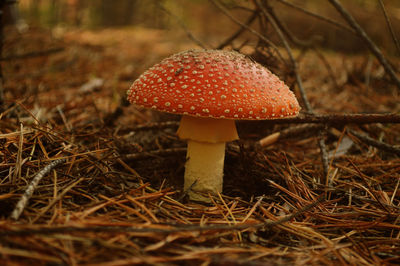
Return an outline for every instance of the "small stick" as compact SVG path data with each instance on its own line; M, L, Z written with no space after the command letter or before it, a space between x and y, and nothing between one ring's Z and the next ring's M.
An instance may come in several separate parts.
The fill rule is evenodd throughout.
M280 138L281 140L281 132L276 132L274 133L269 135L265 137L258 141L258 143L261 147L265 147L277 142Z
M20 199L14 209L10 217L15 220L18 220L22 212L27 205L29 200L41 179L46 175L54 168L58 165L65 162L67 160L63 159L58 159L60 160L56 160L49 164L36 174L35 176L31 182L28 186L25 192Z
M348 130L349 132L350 133L358 138L362 141L381 150L388 152L393 153L399 156L400 156L400 148L398 148L394 146L388 144L371 138L368 136L363 135L353 130Z
M323 127L323 125L316 124L304 124L306 125L302 125L288 128L283 130L279 132L276 132L265 137L258 141L258 144L263 147L268 146L282 139L288 138L292 136L298 136L304 134L321 130Z
M400 115L392 113L385 114L326 114L300 115L297 117L292 118L280 119L268 120L262 121L262 123L275 124L288 124L292 123L299 124L309 123L320 124L359 124L382 123L400 123Z

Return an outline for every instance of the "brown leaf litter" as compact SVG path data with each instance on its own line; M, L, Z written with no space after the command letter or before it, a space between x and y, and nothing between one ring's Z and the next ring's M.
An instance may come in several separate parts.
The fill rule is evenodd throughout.
M103 48L75 42L72 33L64 50L44 56L4 62L4 70L7 107L0 115L0 265L194 265L301 265L394 265L400 262L400 191L400 158L391 152L370 145L349 130L368 135L395 148L399 141L399 123L369 123L358 125L345 123L329 124L325 142L329 153L329 180L325 179L319 153L317 129L311 127L296 134L287 133L292 124L271 124L260 122L238 123L241 141L229 144L226 158L224 194L211 197L212 205L203 205L186 201L182 187L186 145L175 137L176 117L167 117L168 123L156 121L150 112L125 105L124 94L130 83L143 70L135 66L129 69L131 78L127 80L126 65L105 53ZM389 90L380 93L367 88L368 96L360 95L360 84L353 85L357 72L341 68L341 64L357 66L358 57L326 58L334 67L341 89L337 91L324 68L315 69L306 66L319 64L319 57L311 55L302 68L311 102L319 113L372 111L399 112L399 98ZM60 159L64 160L48 169L38 183L18 219L11 219L10 215L32 180L46 166ZM25 46L26 40L18 41L20 47L40 48L44 39L48 47L57 47L65 43L53 43L41 30L34 30L30 34L43 37L40 42L33 39ZM277 131L286 132L285 137L266 147L256 146L257 140ZM89 91L81 91L80 87L96 77L105 81ZM351 144L335 156L334 152L344 138ZM20 51L6 42L4 50L11 54Z

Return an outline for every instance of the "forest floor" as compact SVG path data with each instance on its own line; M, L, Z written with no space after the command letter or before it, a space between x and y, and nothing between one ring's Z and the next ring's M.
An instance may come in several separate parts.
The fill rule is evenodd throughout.
M2 61L6 106L0 115L0 265L291 265L398 265L400 261L400 160L399 156L400 128L399 123L329 124L323 134L314 125L299 133L289 135L266 147L255 146L258 140L274 132L291 131L297 124L272 124L260 121L237 123L241 140L228 145L225 170L223 194L211 198L211 205L188 202L182 189L185 154L185 143L176 137L177 118L153 113L127 104L126 91L134 80L147 68L170 54L195 47L190 41L170 42L166 32L141 28L109 29L94 31L56 29L51 32L36 27L21 35L11 29L6 29L2 58L32 53L28 56ZM374 58L368 55L350 55L326 51L322 54L297 52L301 74L308 97L316 113L400 113L400 92L390 81ZM11 217L17 203L34 177L51 162L53 167L41 179L19 217ZM329 168L329 178L325 178L318 142L322 137L325 141ZM365 135L387 144L386 148L373 147L357 134ZM392 59L398 67L400 60ZM36 51L48 51L40 55Z

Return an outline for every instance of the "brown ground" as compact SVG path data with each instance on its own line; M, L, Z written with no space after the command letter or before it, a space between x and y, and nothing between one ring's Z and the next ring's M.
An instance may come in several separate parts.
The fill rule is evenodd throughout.
M186 144L175 137L176 123L164 124L159 122L173 119L129 106L125 100L125 90L141 72L165 56L195 46L187 41L171 42L167 32L138 28L92 31L58 29L51 35L47 31L33 28L22 36L8 28L3 56L61 47L64 51L29 58L8 60L2 63L5 80L6 110L0 114L0 265L177 265L281 265L285 264L314 265L348 264L353 265L394 265L400 262L400 191L400 158L393 153L372 147L348 132L349 128L395 147L400 141L399 124L336 125L329 127L325 139L328 152L332 152L329 163L330 182L325 182L316 132L311 130L279 141L268 147L255 147L255 141L273 132L289 128L295 125L278 125L271 127L262 122L242 123L238 125L242 140L229 146L227 152L223 195L214 198L210 206L188 202L181 191L185 157L183 149ZM320 58L312 51L300 59L301 72L311 105L320 113L400 112L399 92L388 80L379 64L368 56L351 56L329 52L323 53L333 73L329 73ZM17 222L10 218L11 212L35 174L51 162L64 157L66 162L58 165L41 180L27 206ZM274 226L269 224L253 226L268 221L276 221L315 202L318 198L322 200L288 221ZM234 230L223 226L199 230L200 225L244 225ZM150 127L138 128L150 122L157 122ZM156 155L149 156L148 151L156 151ZM134 157L128 160L127 153Z

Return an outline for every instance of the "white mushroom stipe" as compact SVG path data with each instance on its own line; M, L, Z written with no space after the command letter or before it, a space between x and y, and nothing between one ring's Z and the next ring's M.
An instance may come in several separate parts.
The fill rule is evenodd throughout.
M185 167L185 172L184 187L188 194L190 199L199 201L208 202L209 198L204 196L201 192L206 192L214 195L222 192L222 185L224 160L225 142L232 141L238 139L235 122L233 120L183 116L177 134L180 138L188 140L187 161Z
M188 140L187 149L187 160L185 167L184 192L187 192L191 199L195 201L208 202L211 200L207 194L215 195L215 192L222 192L224 159L225 155L225 142L213 143L200 142L192 140Z

